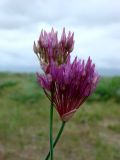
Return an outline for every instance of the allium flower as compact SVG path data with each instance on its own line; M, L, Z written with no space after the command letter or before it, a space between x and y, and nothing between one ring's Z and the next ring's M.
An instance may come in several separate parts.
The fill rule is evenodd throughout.
M42 30L40 36L39 41L38 39L37 45L34 41L33 49L36 54L38 57L42 66L43 69L46 73L47 68L53 59L53 61L57 64L59 65L65 63L68 56L72 51L74 47L74 42L73 37L74 39L74 33L71 33L69 30L68 36L66 36L65 29L64 27L63 32L60 40L58 40L57 32L55 32L53 28L52 28L51 32L47 33L47 32Z
M85 101L92 93L94 91L99 80L99 76L96 72L95 70L95 66L92 62L92 61L89 57L86 63L82 60L77 60L77 56L71 64L70 58L70 54L73 50L74 46L74 33L69 32L67 36L63 27L63 31L60 40L58 38L57 32L55 32L53 28L52 28L51 32L46 33L48 32L42 30L39 38L37 42L37 45L34 41L33 49L39 59L41 65L44 72L44 74L37 74L38 82L39 84L43 89L46 95L49 99L51 101L50 108L50 150L45 160L49 159L53 160L54 154L53 149L57 143L63 131L65 124L74 114L77 110ZM62 121L62 124L60 129L53 143L53 105L54 105Z
M89 56L86 65L83 59L83 61L79 60L76 57L72 64L70 61L70 56L69 56L66 63L59 66L52 62L50 66L50 70L49 74L43 75L39 75L38 73L38 81L41 87L44 89L45 93L50 100L51 100L51 88L53 87L52 85L54 84L54 94L53 101L56 108L63 122L64 121L68 121L82 104L87 98L89 96L90 96L95 89L97 84L99 80L99 76L98 75L95 71L95 66L96 65L92 64L92 61Z

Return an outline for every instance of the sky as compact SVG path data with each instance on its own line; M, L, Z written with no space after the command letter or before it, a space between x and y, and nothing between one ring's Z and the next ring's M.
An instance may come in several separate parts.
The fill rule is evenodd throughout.
M33 51L33 42L38 40L42 28L43 29L49 31L53 28L58 31L59 38L64 26L66 28L66 32L70 31L74 32L75 45L72 57L78 56L79 58L87 60L88 57L90 56L98 68L116 69L120 70L120 0L18 0L0 0L0 70L9 69L7 70L13 69L13 70L21 67L25 69L39 67L39 63L37 58Z

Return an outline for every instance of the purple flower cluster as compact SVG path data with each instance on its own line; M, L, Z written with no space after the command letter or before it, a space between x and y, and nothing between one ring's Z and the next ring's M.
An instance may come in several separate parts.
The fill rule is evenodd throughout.
M99 80L99 75L96 73L95 68L95 64L92 64L92 60L89 57L86 63L83 61L77 59L77 56L72 63L70 60L70 54L73 49L74 44L73 35L70 31L67 37L64 28L63 31L60 41L58 41L57 34L52 28L52 30L50 33L44 32L42 30L37 46L34 42L34 50L35 52L38 56L42 65L45 64L44 74L37 74L38 81L39 85L43 88L45 93L50 100L53 101L54 105L60 116L62 121L68 121L87 98L94 91ZM53 92L54 90L53 97L51 97L51 92Z
M74 42L73 37L74 39L74 33L71 33L70 30L67 36L66 37L65 28L63 30L62 35L59 41L58 39L57 32L55 32L53 28L52 28L51 32L47 33L47 32L42 30L38 41L37 44L34 41L33 49L34 51L37 55L39 59L44 71L46 72L47 68L51 62L51 60L58 64L59 65L65 63L68 56L72 51L74 47Z
M39 75L38 73L38 81L41 87L44 89L45 93L50 100L51 100L51 90L53 82L54 82L54 92L53 101L58 112L62 120L63 121L67 121L71 118L73 114L80 106L86 99L95 89L99 79L99 77L95 72L95 65L94 65L89 57L87 62L85 65L84 61L77 60L77 58L76 57L72 64L70 61L70 57L69 57L66 64L61 64L63 65L58 66L53 63L50 68L51 68L50 73L46 75Z

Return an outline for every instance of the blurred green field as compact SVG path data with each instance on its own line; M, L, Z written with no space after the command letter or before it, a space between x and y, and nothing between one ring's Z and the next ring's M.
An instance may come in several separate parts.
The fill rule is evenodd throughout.
M20 74L0 73L0 160L44 160L49 148L49 128L48 124L49 120L49 102L46 98L41 88L37 85L36 78L34 74ZM120 77L116 77L110 78L102 78L98 87L96 91L88 100L79 110L74 116L66 125L64 132L55 150L55 160L116 160L120 160ZM55 136L61 124L59 120L58 114L54 110L54 136Z

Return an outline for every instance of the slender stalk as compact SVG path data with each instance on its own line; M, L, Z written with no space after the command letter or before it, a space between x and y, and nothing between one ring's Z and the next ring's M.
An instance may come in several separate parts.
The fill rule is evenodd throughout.
M50 160L53 160L53 103L54 89L54 83L52 83L51 92L51 100L50 113L50 133L49 131L50 135Z
M55 147L62 133L65 126L65 122L63 121L60 129L55 140L53 144L53 147ZM50 150L45 159L46 160L48 160L50 156Z
M50 114L50 160L53 160L53 103L51 101Z

